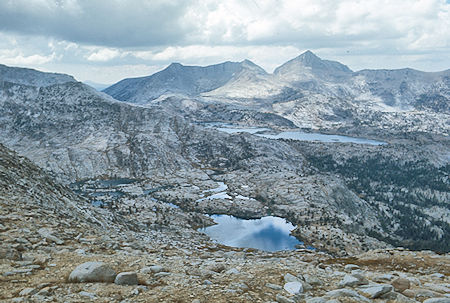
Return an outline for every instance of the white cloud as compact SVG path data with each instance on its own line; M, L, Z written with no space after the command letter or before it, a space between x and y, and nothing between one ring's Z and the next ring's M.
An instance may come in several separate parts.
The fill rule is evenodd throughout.
M40 65L50 62L57 57L55 53L53 53L47 56L38 54L30 55L24 55L21 51L17 49L11 50L0 50L0 63L17 66L21 66Z
M98 61L103 62L108 61L117 57L120 55L120 51L113 49L104 48L89 54L91 55L86 56L86 59L90 61Z

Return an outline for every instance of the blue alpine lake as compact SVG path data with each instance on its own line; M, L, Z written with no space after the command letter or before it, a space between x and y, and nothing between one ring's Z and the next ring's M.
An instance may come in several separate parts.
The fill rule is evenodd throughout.
M289 234L296 227L282 218L271 216L263 217L259 219L254 219L246 220L227 215L212 215L213 220L218 224L200 229L200 231L204 232L212 239L221 244L233 247L248 248L254 248L266 251L294 250L295 246L302 243L294 237Z

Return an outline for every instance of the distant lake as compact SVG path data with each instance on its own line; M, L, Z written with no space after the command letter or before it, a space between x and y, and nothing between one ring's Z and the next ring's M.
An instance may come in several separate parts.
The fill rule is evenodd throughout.
M284 219L277 217L269 216L258 219L254 219L246 220L227 215L212 215L213 220L218 224L198 230L207 234L212 239L221 244L233 247L248 248L254 248L267 251L293 250L297 244L303 244L294 237L289 234L296 227Z
M383 145L387 143L385 142L368 139L339 135L332 135L316 133L306 133L298 131L287 131L285 132L281 132L275 135L265 134L256 134L256 135L267 138L272 139L289 139L303 141L313 141L328 142L353 143L362 144L379 145Z
M236 133L243 132L270 139L289 139L301 141L315 141L333 143L353 143L360 144L379 145L383 145L387 143L385 142L362 138L340 135L333 135L317 133L307 133L299 131L289 131L281 132L275 135L267 133L272 130L268 128L248 127L234 127L228 124L224 125L220 125L220 128L217 124L211 126L216 128L217 130L231 134Z

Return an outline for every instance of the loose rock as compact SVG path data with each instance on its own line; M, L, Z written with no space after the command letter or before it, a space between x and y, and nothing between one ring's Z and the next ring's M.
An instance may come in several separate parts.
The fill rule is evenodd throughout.
M285 290L289 293L293 295L304 292L303 291L303 287L301 282L300 282L294 281L296 282L289 282L284 285L284 290Z
M113 282L116 276L116 272L108 265L102 262L86 262L76 267L71 273L69 277L69 282Z
M136 272L122 272L117 275L114 281L115 284L122 285L136 285L138 284L138 280Z
M398 278L394 280L393 280L391 284L393 286L396 291L401 292L401 293L405 291L405 290L410 288L410 282L408 279L402 278Z

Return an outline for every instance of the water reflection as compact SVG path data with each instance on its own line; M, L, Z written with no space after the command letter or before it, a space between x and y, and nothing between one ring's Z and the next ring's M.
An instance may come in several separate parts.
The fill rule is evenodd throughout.
M255 248L267 251L274 251L295 249L296 244L303 244L289 233L296 227L282 218L270 216L259 219L249 220L239 219L235 217L226 215L213 215L212 217L217 224L200 230L205 233L213 239L222 244L233 247L242 247Z

